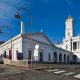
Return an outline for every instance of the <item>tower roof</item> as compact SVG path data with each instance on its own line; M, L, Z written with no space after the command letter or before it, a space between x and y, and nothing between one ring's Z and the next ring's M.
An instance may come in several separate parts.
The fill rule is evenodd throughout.
M65 22L65 23L71 20L74 21L73 17L70 15L69 15L66 21Z
M74 18L70 15L69 14L68 19L72 19Z

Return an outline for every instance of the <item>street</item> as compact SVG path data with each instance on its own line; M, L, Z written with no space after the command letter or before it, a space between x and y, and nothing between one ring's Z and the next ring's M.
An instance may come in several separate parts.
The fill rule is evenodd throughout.
M80 69L51 69L37 70L31 70L23 69L19 69L15 67L6 66L4 65L0 65L0 80L15 80L13 79L18 80L79 80L80 78Z

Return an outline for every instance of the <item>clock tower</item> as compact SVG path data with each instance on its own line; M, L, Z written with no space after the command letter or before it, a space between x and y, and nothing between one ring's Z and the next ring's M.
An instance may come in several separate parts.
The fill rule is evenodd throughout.
M64 44L63 48L69 51L72 51L72 39L74 36L74 19L70 16L69 16L65 23L66 26L65 31L65 39L63 39L63 44Z
M70 38L74 37L74 19L70 16L69 16L65 23L66 27L65 32L65 38Z

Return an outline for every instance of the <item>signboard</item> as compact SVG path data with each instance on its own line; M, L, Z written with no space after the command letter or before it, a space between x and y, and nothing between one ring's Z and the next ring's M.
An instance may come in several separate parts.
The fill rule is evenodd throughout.
M37 61L38 60L38 56L34 56L34 60Z
M39 50L39 45L37 44L35 45L34 54L34 60L38 60L38 56Z
M34 56L38 56L38 49L34 49Z

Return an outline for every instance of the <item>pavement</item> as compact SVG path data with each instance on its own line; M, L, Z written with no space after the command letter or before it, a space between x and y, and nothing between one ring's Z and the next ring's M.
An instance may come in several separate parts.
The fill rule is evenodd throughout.
M13 66L0 65L0 80L80 80L80 69L72 69L74 68L70 69L58 69L60 68L52 69L44 69L40 70L42 69L36 70L27 70L26 68L22 68L14 67L15 66L11 67Z
M55 79L52 80L80 80L80 69L49 69L44 71L49 74L50 75L56 76L55 77ZM54 77L53 77L53 78L54 78Z

